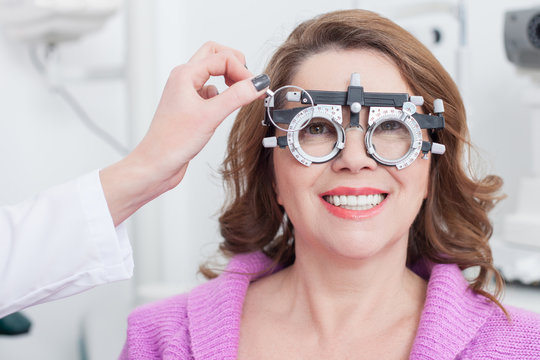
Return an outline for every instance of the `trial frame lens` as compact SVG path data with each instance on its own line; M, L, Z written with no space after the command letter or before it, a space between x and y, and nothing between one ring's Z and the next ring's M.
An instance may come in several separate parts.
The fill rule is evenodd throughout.
M296 130L287 133L287 142L289 149L295 158L308 167L312 163L324 163L334 158L345 146L345 132L342 125L342 107L338 105L315 105L309 114L307 109L299 112L291 121L291 128ZM320 119L325 122L328 127L333 126L329 129L335 134L335 138L330 145L328 153L322 154L314 154L307 151L301 143L301 137L313 119Z
M374 158L378 162L384 165L391 166L396 166L399 170L408 166L418 157L421 150L423 140L422 135L422 131L417 121L409 114L394 108L371 108L368 123L369 126L365 138L365 143L368 154ZM389 158L384 156L376 148L376 144L374 144L374 133L381 125L390 121L395 121L408 131L409 138L407 142L407 149L401 156L394 158Z
M302 130L307 127L314 115L314 109L315 105L312 96L304 89L298 86L292 85L286 85L281 87L276 90L271 92L265 100L265 104L267 117L270 123L278 129L283 131L289 133ZM309 100L311 106L305 108L307 109L311 109L311 118L303 124L300 128L296 129L291 129L291 125L289 128L284 128L278 125L274 120L272 116L271 108L274 108L274 103L278 93L288 89L296 89L300 91L288 91L285 96L286 101L293 102L300 102L301 96L303 93Z

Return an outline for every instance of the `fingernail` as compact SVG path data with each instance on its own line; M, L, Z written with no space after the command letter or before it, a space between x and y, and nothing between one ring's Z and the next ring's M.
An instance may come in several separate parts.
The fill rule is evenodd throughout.
M265 74L261 74L252 79L252 82L257 91L260 91L269 86L270 82L270 78Z

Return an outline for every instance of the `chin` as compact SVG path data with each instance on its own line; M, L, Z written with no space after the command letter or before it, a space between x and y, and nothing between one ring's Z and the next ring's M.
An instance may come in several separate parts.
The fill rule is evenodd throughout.
M406 257L406 252L408 236L408 232L402 236L391 237L387 234L381 234L379 231L376 235L372 232L358 234L352 235L350 231L346 235L341 236L337 234L332 238L330 242L326 242L326 250L334 254L340 258L360 261L375 258L384 253L397 251L400 252L402 247Z
M353 260L365 260L373 257L383 250L384 245L371 238L364 238L359 241L358 238L352 239L344 239L342 238L333 243L329 246L328 250L334 253L340 257L347 258Z

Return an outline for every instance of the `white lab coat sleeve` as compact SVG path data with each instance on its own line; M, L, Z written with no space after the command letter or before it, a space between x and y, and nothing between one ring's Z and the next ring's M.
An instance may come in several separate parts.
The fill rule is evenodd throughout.
M98 170L70 182L45 190L33 198L13 206L0 207L0 317L32 305L66 297L91 288L97 285L131 277L133 272L133 262L132 251L124 224L115 228L104 195L99 176Z

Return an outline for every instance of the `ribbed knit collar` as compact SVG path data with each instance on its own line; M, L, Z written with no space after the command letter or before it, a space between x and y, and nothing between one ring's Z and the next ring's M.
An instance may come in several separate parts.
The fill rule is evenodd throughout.
M194 289L189 295L187 307L193 359L216 360L237 359L240 325L243 303L250 281L256 278L256 274L267 269L272 261L261 253L237 255L230 262L226 270L221 276ZM494 310L495 306L487 301L484 297L477 295L468 288L468 283L456 265L437 264L433 266L429 280L425 303L411 354L410 359L455 359L466 345L471 341L479 329Z
M244 299L250 282L256 278L257 274L267 269L271 264L271 260L259 251L254 253L238 255L231 259L224 273L218 277L196 288L189 294L187 308L193 357L197 360L233 360L237 359L241 315Z
M435 360L456 359L460 353L471 341L477 332L496 309L495 305L482 296L475 293L468 287L468 282L463 276L457 265L435 264L432 269L429 279L425 302L416 336L409 359L431 359Z

